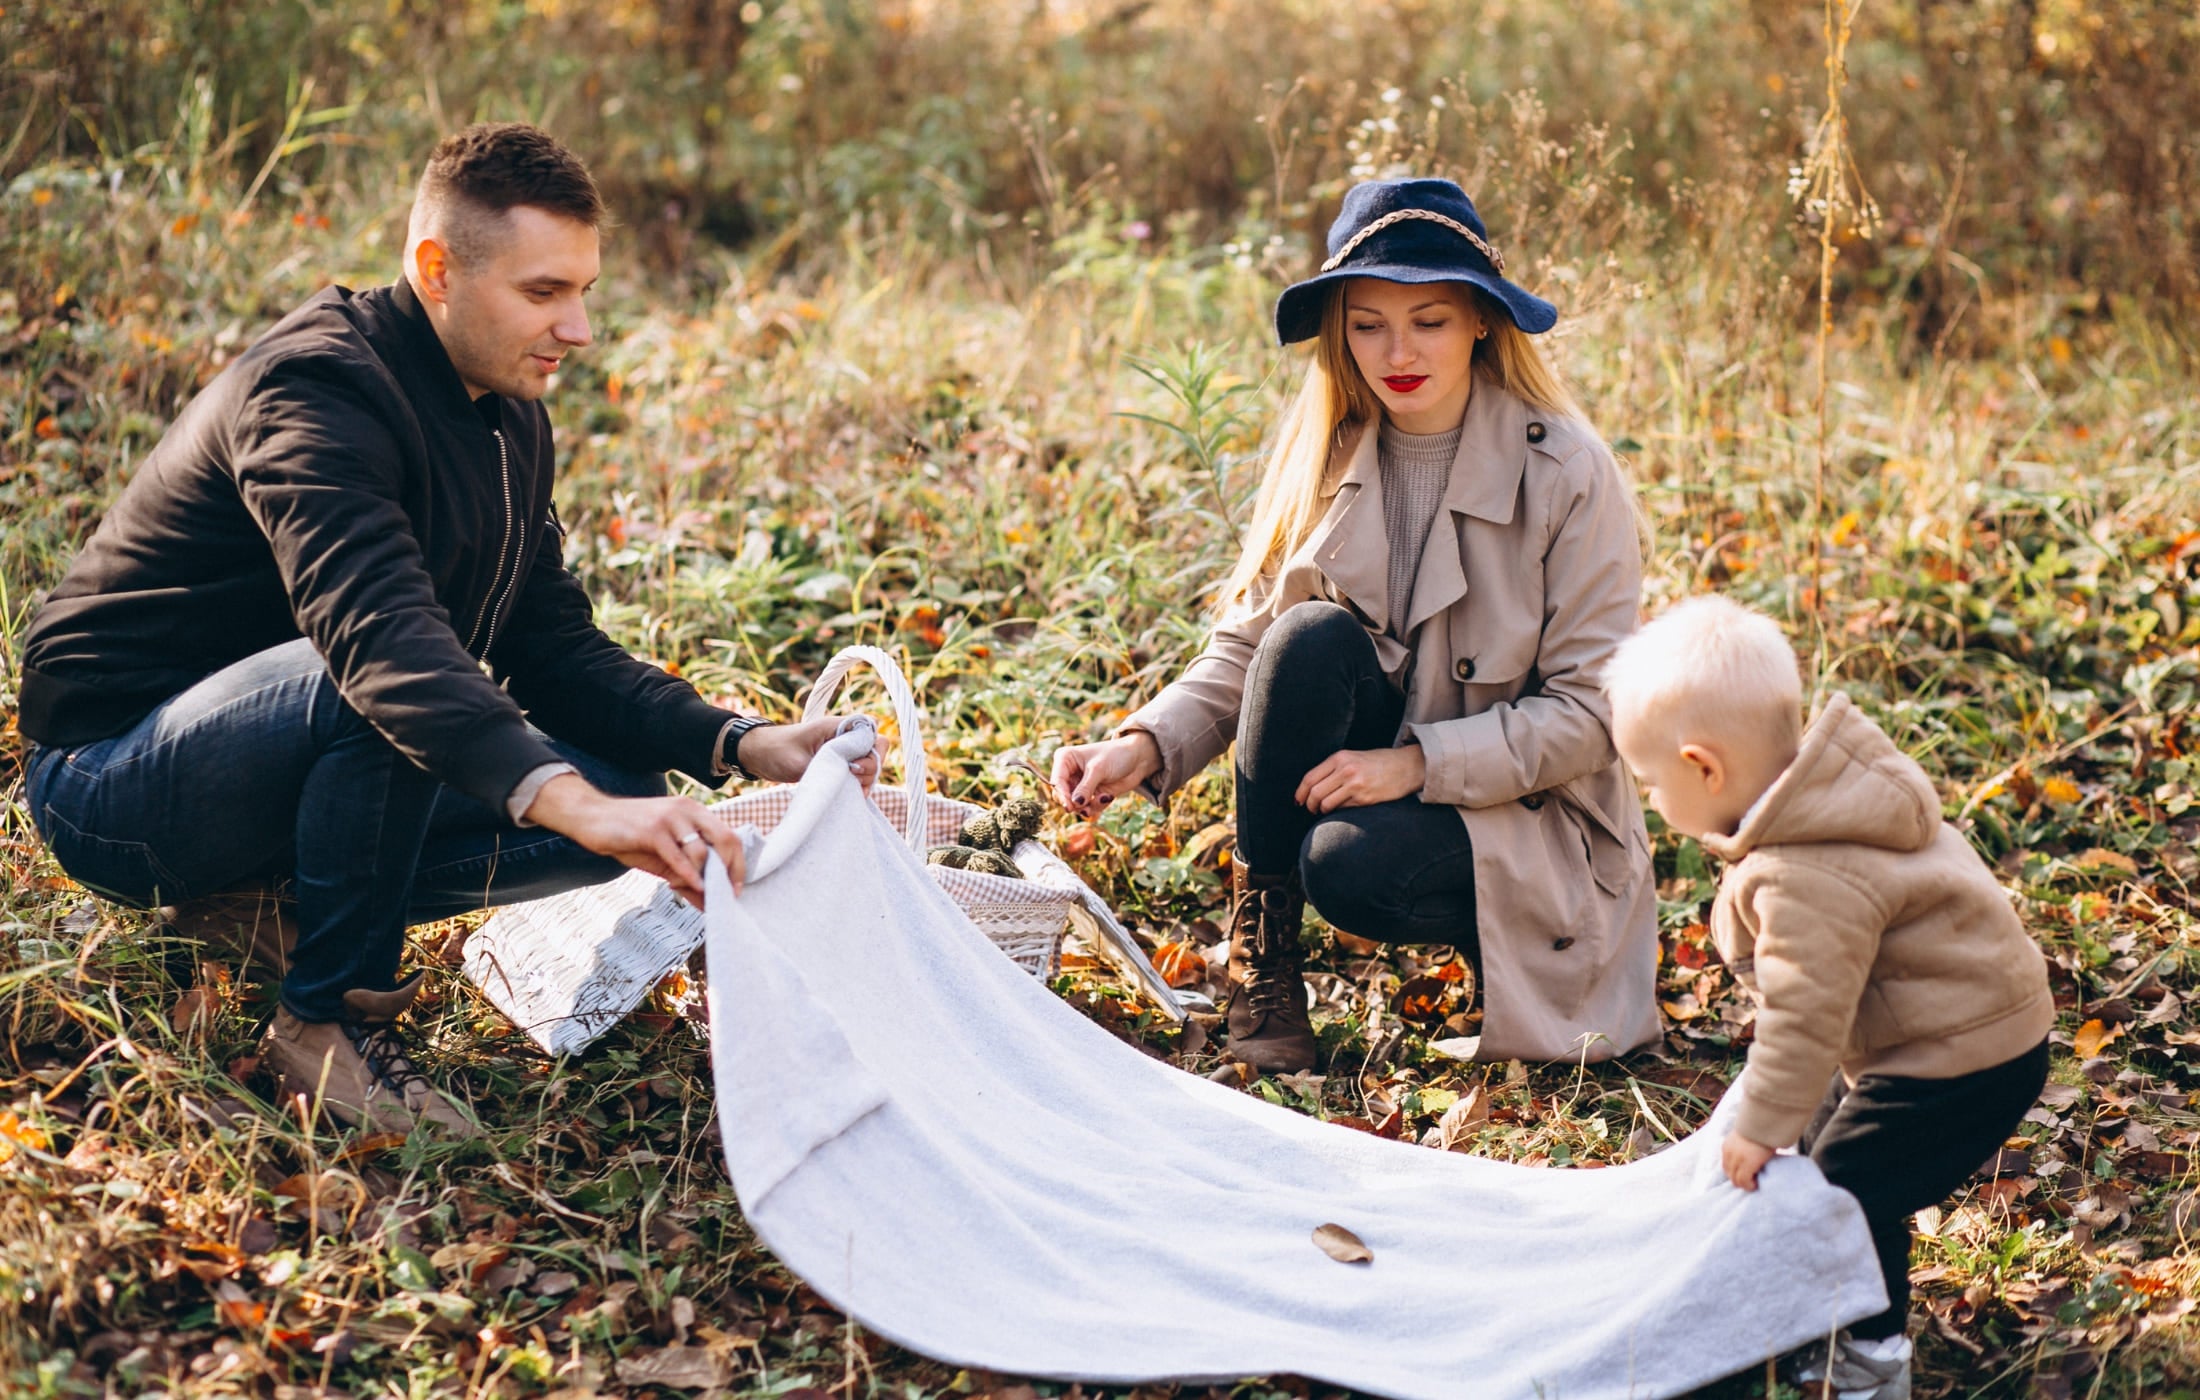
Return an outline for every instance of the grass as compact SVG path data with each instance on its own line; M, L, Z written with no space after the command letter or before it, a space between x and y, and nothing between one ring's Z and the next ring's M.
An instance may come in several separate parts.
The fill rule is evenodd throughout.
M861 640L900 649L927 708L938 784L979 799L1015 784L1003 761L1102 732L1190 657L1296 358L1268 347L1263 316L1279 280L1309 265L1320 182L1399 159L1459 170L1568 314L1558 353L1636 481L1649 532L1651 603L1716 586L1786 619L1824 688L1847 691L1923 761L2054 962L2057 1086L1989 1178L1939 1211L1917 1252L1921 1394L2141 1397L2200 1391L2196 963L2200 766L2187 719L2200 678L2200 402L2182 303L2141 280L2101 283L1988 227L1962 190L1918 197L1871 135L1920 57L1895 23L1858 56L1860 159L1894 226L1837 265L1825 515L1813 521L1815 248L1776 201L1782 136L1681 138L1616 90L1621 123L1599 130L1523 95L1377 87L1388 52L1300 60L1323 93L1257 131L1258 101L1204 116L1244 145L1235 175L1158 146L1111 178L1058 115L1161 62L1151 44L1113 55L1095 29L1055 43L1054 95L1006 125L880 121L768 82L741 97L757 236L733 249L632 217L610 240L597 340L555 391L570 555L614 635L717 695L782 715L836 647ZM464 922L418 931L430 991L416 1019L440 1072L507 1129L495 1149L379 1141L286 1117L251 1057L269 993L69 885L10 800L0 830L0 1373L10 1394L649 1394L645 1360L668 1342L695 1344L733 1395L1023 1395L1016 1378L959 1375L871 1339L788 1275L749 1236L719 1162L703 1049L667 999L574 1061L546 1062L461 981L449 955ZM422 114L292 103L289 154L225 115L216 85L152 129L10 155L0 225L0 713L12 718L21 628L176 407L271 320L324 282L387 280ZM1701 934L1715 873L1693 843L1658 832L1667 1057L1599 1068L1462 1066L1427 1048L1475 1017L1437 949L1368 952L1321 934L1325 1075L1247 1086L1297 1110L1428 1136L1499 1159L1576 1166L1624 1160L1699 1122L1740 1063L1749 1014ZM1199 949L1222 914L1212 827L1228 813L1228 775L1213 770L1162 811L1133 803L1064 843L1144 935ZM1216 1054L1152 1023L1091 967L1071 966L1057 986L1091 1015L1205 1074ZM1799 70L1792 43L1754 37L1723 67L1685 66L1673 82L1705 92ZM913 11L912 64L970 34ZM764 194L831 177L852 193L799 208ZM912 141L972 141L968 180ZM1664 30L1642 34L1644 73L1685 48ZM1533 9L1510 7L1495 43L1528 43ZM743 62L787 63L772 19ZM1279 1377L1228 1393L1301 1396L1318 1387ZM9 723L0 781L13 799L20 742ZM1753 1375L1711 1393L1762 1395ZM355 56L361 84L395 81Z

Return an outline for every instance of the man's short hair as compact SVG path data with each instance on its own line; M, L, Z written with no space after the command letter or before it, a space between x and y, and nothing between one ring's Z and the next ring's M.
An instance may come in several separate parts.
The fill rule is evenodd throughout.
M1621 643L1604 670L1604 687L1615 708L1670 726L1676 741L1731 735L1793 747L1800 738L1801 677L1794 651L1776 622L1767 615L1718 596L1698 596L1674 605Z
M488 251L496 223L514 207L533 206L597 228L606 214L601 196L586 166L573 152L538 127L518 122L476 123L443 139L432 151L416 191L415 233L432 228L455 262L475 265Z

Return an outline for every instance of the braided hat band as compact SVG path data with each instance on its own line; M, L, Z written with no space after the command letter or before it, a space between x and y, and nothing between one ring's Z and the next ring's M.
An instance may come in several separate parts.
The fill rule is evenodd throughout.
M1325 274L1335 270L1368 238L1398 223L1411 220L1425 220L1439 224L1459 234L1486 257L1501 277L1505 272L1505 261L1497 249L1466 225L1448 216L1431 210L1407 207L1396 210L1369 223L1353 235L1338 252L1321 265L1320 272Z

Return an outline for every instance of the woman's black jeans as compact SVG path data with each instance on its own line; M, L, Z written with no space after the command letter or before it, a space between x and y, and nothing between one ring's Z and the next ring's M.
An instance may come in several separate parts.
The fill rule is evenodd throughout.
M1248 671L1237 736L1236 795L1239 853L1253 875L1281 875L1296 865L1310 903L1332 926L1363 937L1394 942L1451 944L1471 956L1477 949L1473 854L1466 827L1453 807L1410 796L1372 806L1341 809L1318 817L1293 800L1304 776L1338 751L1392 748L1403 713L1405 699L1381 671L1372 640L1356 617L1335 603L1307 602L1291 607L1268 630Z

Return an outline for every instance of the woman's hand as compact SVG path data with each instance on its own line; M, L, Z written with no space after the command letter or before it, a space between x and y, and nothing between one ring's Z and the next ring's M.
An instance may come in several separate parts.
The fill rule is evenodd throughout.
M1763 1167L1776 1154L1777 1149L1730 1133L1721 1143L1721 1165L1729 1179L1735 1186L1745 1190L1757 1190L1759 1175Z
M1425 758L1417 742L1393 748L1367 751L1341 750L1312 769L1298 786L1294 801L1318 815L1350 807L1370 806L1419 793L1426 780Z
M758 726L743 735L738 748L741 767L759 779L775 782L797 782L818 750L837 734L842 716L827 716L814 720ZM879 773L884 742L881 738L870 757L852 763L849 770L868 790Z
M1052 768L1052 781L1056 797L1065 807L1085 818L1093 817L1117 797L1132 791L1161 768L1162 760L1156 741L1145 731L1134 731L1099 743L1065 747L1056 751Z

